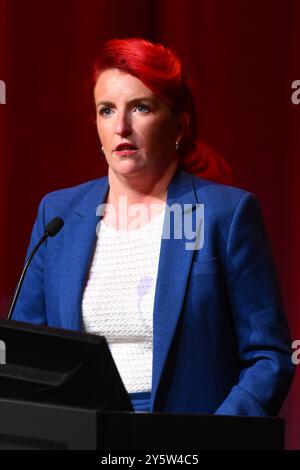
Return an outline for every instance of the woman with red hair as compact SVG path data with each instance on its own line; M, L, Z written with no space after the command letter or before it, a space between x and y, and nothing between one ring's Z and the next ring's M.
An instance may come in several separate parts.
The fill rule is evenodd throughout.
M94 65L94 72L93 83L95 87L100 74L106 69L115 68L136 77L159 98L170 107L173 113L184 117L185 124L184 133L178 146L177 152L180 168L195 175L229 185L232 181L230 168L222 158L208 147L198 136L198 132L195 101L191 90L184 76L180 60L171 49L142 39L132 38L133 39L113 40L104 45Z
M279 411L293 376L289 335L268 241L258 203L252 193L230 186L230 170L221 158L210 153L198 140L195 103L178 58L170 48L138 38L109 40L102 48L95 63L93 89L101 151L108 164L108 176L71 188L53 192L42 200L33 232L29 251L43 234L46 222L58 215L66 222L63 230L39 250L29 270L13 318L17 320L99 334L106 337L121 377L136 410L247 415L276 415Z

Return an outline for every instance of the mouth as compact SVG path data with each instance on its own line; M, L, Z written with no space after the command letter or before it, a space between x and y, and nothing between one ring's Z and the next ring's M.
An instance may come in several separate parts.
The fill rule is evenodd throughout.
M115 148L114 153L120 156L128 156L133 155L137 152L138 148L132 144L130 143L121 143Z

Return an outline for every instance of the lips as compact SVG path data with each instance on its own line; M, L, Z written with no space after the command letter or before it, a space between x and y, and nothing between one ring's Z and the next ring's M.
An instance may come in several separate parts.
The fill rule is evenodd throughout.
M116 148L115 147L114 154L122 158L123 159L127 159L128 157L135 156L138 149L137 147L132 144L127 142L122 142L124 143L120 143Z
M137 147L130 143L126 142L122 143L120 143L115 149L115 151L132 150L137 150Z

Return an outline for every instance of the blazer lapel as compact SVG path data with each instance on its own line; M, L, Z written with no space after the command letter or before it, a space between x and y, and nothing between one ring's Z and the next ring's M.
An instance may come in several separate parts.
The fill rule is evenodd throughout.
M78 330L82 329L82 325L81 304L83 291L85 284L88 268L93 255L96 239L96 228L100 218L96 214L97 207L105 201L106 196L108 189L108 182L107 177L97 181L90 191L73 211L72 215L65 226L65 246L66 258L61 262L64 263L62 269L63 275L61 284L60 299L60 315L63 328L73 329Z
M153 317L153 358L151 408L154 408L160 381L172 341L183 304L191 265L194 253L193 249L186 249L191 240L186 237L185 230L182 230L182 237L178 239L174 239L174 224L171 223L170 235L169 239L162 239L156 288ZM182 172L175 176L168 190L167 205L169 208L175 205L180 208L183 220L187 212L193 213L197 203L196 197L190 175ZM167 208L164 224L164 232L167 233L166 229L168 224L167 213Z

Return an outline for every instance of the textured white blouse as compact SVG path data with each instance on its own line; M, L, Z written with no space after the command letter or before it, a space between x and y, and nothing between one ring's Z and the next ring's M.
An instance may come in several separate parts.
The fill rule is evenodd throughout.
M162 232L165 211L163 210L147 224L135 230L124 231L111 228L103 220L100 224L100 228L88 279L83 296L82 307L83 323L86 331L91 333L106 336L112 355L128 393L151 391L152 371L153 329L153 310Z

